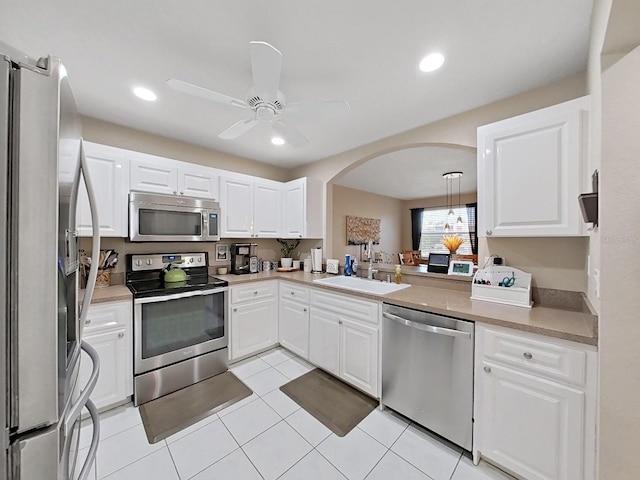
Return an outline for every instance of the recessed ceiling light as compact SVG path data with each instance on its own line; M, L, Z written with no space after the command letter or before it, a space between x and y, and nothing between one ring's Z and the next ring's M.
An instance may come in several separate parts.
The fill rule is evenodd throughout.
M424 72L430 72L434 71L438 69L443 65L444 61L444 56L439 53L433 53L424 57L421 61L419 65L420 70Z
M156 94L150 90L146 88L142 87L137 87L133 89L133 93L138 97L144 100L149 101L155 101L157 98Z
M280 146L280 145L284 145L285 142L283 138L279 137L274 137L270 140L272 144Z

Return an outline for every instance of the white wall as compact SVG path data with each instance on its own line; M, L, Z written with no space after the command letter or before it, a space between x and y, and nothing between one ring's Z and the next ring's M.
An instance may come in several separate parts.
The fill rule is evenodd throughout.
M600 213L601 221L601 255L606 261L601 263L601 309L599 339L600 381L599 420L599 478L620 480L640 478L640 403L640 261L637 251L640 247L640 216L638 212L640 198L640 46L602 74L602 170Z

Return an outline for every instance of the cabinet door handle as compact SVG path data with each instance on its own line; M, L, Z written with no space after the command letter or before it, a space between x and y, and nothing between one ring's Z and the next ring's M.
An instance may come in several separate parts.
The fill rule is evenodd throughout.
M118 333L118 338L123 338L125 334L123 332L119 332L121 333Z
M254 291L254 295L257 295L258 293L258 291Z
M91 321L92 320L88 319L84 321L85 325L87 325L91 324Z
M491 373L491 368L488 366L484 366L483 369L486 373Z
M233 312L237 312L237 308L233 308Z
M173 194L177 194L177 191L173 191Z
M294 291L291 291L290 293L292 296L295 295Z
M534 357L533 356L531 353L527 352L526 351L523 355L525 359L530 360Z
M492 230L486 230L486 234L488 235L492 235Z
M307 312L307 308L306 307L302 309L304 310L302 311Z
M343 321L341 320L340 319L338 323L341 325L343 324Z

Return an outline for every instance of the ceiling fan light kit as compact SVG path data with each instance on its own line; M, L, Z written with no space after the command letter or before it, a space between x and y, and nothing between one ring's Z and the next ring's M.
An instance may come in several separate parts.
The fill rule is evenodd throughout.
M174 90L218 103L234 106L252 111L251 118L240 120L219 134L220 139L233 140L247 133L261 122L270 124L272 128L279 136L284 143L271 142L277 145L288 144L294 147L302 147L310 142L289 120L285 120L288 113L295 113L319 118L326 117L336 118L347 115L351 107L344 101L286 104L286 98L279 88L282 59L281 52L268 43L260 41L251 41L250 46L250 55L253 81L253 85L248 91L246 101L176 79L167 80L167 85Z

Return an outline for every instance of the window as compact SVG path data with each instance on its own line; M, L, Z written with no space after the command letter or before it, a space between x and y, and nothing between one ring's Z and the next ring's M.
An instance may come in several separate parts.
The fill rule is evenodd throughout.
M449 252L441 242L444 235L449 235L458 234L464 241L456 253L462 255L469 255L473 253L473 250L470 238L470 226L472 233L475 229L475 205L470 207L453 208L454 216L448 216L449 208L444 208L424 209L422 216L422 228L420 242L421 257L427 258L430 252ZM444 228L448 222L450 226L450 231L445 233ZM462 223L458 225L457 220L458 216L462 219ZM469 217L471 217L471 225L469 225ZM470 213L467 209L471 209Z

